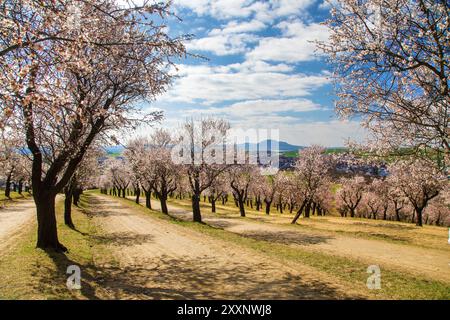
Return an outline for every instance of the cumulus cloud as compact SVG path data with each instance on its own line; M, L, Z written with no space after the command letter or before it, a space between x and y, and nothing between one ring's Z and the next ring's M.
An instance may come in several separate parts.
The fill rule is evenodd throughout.
M282 99L266 100L262 99L256 100L250 100L238 102L225 107L215 107L192 109L185 110L188 114L204 114L225 115L232 118L244 118L256 116L256 117L265 116L263 117L274 116L281 112L303 112L320 110L321 106L311 101L311 100L299 98L300 99Z
M255 32L263 29L267 26L262 22L255 19L254 19L250 21L242 21L242 22L234 20L229 22L221 28L218 28L212 29L209 35L219 35L237 33Z
M221 19L223 20L237 18L247 18L253 15L259 20L266 21L271 21L277 18L286 16L297 15L309 7L316 0L277 0L263 1L241 0L175 0L174 2L176 6L183 8L188 8L200 16L211 16L217 19Z
M204 65L200 66L182 65L179 68L179 78L175 80L172 89L162 98L165 100L193 103L195 102L202 103L207 105L225 101L256 100L261 99L284 99L288 98L309 96L315 90L331 82L327 73L323 73L315 75L307 75L299 73L293 74L265 71L263 67L260 72L243 69L239 70L240 66L236 66L238 71L233 70L233 67L225 66L213 67Z
M253 35L243 33L245 34L219 34L193 40L188 42L186 46L188 50L204 51L213 53L220 56L227 55L231 55L236 54L243 53L249 50L249 43L257 41L257 37Z
M325 26L317 23L313 23L308 25L300 21L292 22L283 21L276 26L282 31L282 37L269 37L261 38L257 46L246 55L247 59L251 59L271 61L281 61L291 63L314 60L318 57L314 41L327 41L329 35L328 30Z

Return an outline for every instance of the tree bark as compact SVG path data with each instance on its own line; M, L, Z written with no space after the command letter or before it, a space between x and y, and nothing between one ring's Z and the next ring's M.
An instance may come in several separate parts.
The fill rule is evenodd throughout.
M192 201L193 217L193 221L196 222L202 222L202 220L200 208L200 195L198 194L193 194L192 197Z
M148 209L152 209L151 202L151 192L149 191L144 191L146 200L146 206Z
M302 205L300 207L291 223L291 224L295 224L298 219L302 213L303 210L306 202L307 201L303 201Z
M6 198L10 198L11 186L11 178L12 174L10 173L9 173L6 180L5 191L5 196Z
M136 198L135 200L136 204L139 204L140 202L140 197L141 191L140 193L140 188L136 188L135 190L135 194Z
M37 247L43 249L52 249L59 252L66 252L67 248L62 245L58 240L56 220L55 209L55 200L56 194L49 192L42 192L42 190L39 194L35 194L34 198L36 206L37 212L37 216L38 226Z
M211 209L212 213L216 213L216 200L213 196L211 199Z
M73 229L75 228L72 218L71 211L72 213L72 200L73 194L72 189L70 186L66 188L65 192L64 211L64 223L68 226Z
M167 201L167 195L161 195L159 200L160 200L161 210L164 214L168 214Z
M245 217L246 216L245 213L245 203L243 199L238 199L239 208L240 214L241 217Z
M416 225L422 227L423 225L423 217L422 212L423 214L423 208L416 207L415 209L417 214L417 218Z
M272 201L269 202L269 201L264 200L266 205L265 210L265 212L268 216L270 213L270 212Z

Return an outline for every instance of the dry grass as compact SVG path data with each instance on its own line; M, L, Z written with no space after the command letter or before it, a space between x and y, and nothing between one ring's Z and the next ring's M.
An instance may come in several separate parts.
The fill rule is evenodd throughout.
M105 248L93 241L92 236L99 232L98 228L91 221L81 210L74 208L73 213L73 219L77 229L73 230L64 225L62 214L62 199L57 204L58 230L60 241L69 248L69 252L64 254L36 249L36 227L35 223L27 227L18 240L15 246L2 255L0 262L0 299L93 299L97 298L99 286L95 280L96 267L94 261L96 255L108 256ZM68 290L66 285L67 277L66 271L69 265L77 265L81 267L82 281L82 290Z

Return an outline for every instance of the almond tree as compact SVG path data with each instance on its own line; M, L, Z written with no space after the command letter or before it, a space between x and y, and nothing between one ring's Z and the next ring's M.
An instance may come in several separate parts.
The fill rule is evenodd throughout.
M18 187L18 191L21 195L23 182L29 180L30 172L29 168L30 166L30 162L23 147L23 144L19 137L15 134L10 132L10 128L4 128L0 130L0 175L5 181L5 197L10 198L11 187L12 183L17 183Z
M121 159L117 159L113 158L115 159L110 159L108 164L107 169L110 175L113 186L117 191L119 197L126 198L126 191L132 180L133 175L128 163Z
M209 118L199 120L197 124L193 119L188 120L181 126L176 145L172 152L172 159L177 158L177 164L182 164L187 175L191 194L193 217L193 222L202 222L200 206L200 198L202 193L206 190L214 183L215 179L227 169L224 158L219 151L224 149L224 138L229 127L229 123L221 119Z
M384 146L393 147L409 146L417 150L431 147L438 151L444 149L448 156L450 149L448 133L450 98L449 92L450 70L450 57L448 46L450 39L450 13L448 0L343 0L332 2L332 17L326 23L331 33L329 41L318 45L326 53L335 69L336 88L338 97L337 110L343 117L360 116L366 125Z
M135 104L143 99L152 99L165 90L170 82L172 75L168 73L172 57L184 56L183 39L172 39L167 35L164 23L169 13L167 4L149 4L145 1L143 5L135 8L121 9L116 2L95 0L83 1L60 1L43 6L39 1L25 1L5 1L2 6L1 15L0 49L1 55L0 64L1 98L0 123L6 122L21 133L32 156L32 179L33 195L37 209L38 230L37 247L65 251L65 247L58 240L55 215L55 197L67 184L95 138L109 130L135 125ZM153 113L144 118L149 122L160 118L160 113ZM70 8L76 4L76 22Z
M299 210L291 223L295 223L305 208L304 217L309 218L311 207L313 203L313 200L316 194L320 189L320 187L329 183L329 173L332 167L332 158L325 154L325 148L318 146L312 146L299 151L299 156L294 169L294 173L296 181L296 185L299 191L303 196L303 201Z
M245 217L245 204L249 195L249 191L251 187L253 181L253 177L258 174L257 169L254 165L244 164L237 164L230 167L228 171L231 190L237 202L239 209L241 217Z
M449 204L450 206L449 192L447 189L446 192L442 192L439 196L432 200L424 211L426 218L426 223L432 224L433 223L438 226L450 226L450 209Z
M156 176L153 164L153 153L151 149L151 142L145 138L138 138L129 142L124 153L127 162L134 182L139 184L144 192L146 200L146 206L148 209L152 209L151 200L151 196L156 179Z
M265 205L265 212L268 216L270 214L270 210L276 194L278 185L277 184L273 176L269 176L267 177L263 177L265 178L262 183L260 187L261 189L261 197Z
M100 170L98 159L103 155L102 150L92 145L88 150L82 161L64 189L65 196L64 209L64 223L71 228L75 228L72 218L72 203L77 206L81 195L84 189L95 186L98 179L98 174Z
M180 171L181 167L173 162L171 158L171 153L170 146L172 142L172 139L169 132L163 129L158 129L151 137L151 142L153 143L153 147L149 150L151 154L150 160L154 176L153 190L160 201L161 207L161 211L166 214L168 214L167 203L167 199L169 194L176 190L180 176Z
M351 178L341 178L340 181L341 188L337 191L336 196L336 202L338 207L342 212L345 217L349 211L351 218L355 217L357 208L361 203L363 196L367 189L367 185L363 176L356 176Z
M225 174L220 174L206 190L205 193L206 193L211 204L211 210L214 214L216 211L216 203L219 199L223 199L228 193L230 188L229 187L227 179Z
M392 176L392 179L414 208L416 215L416 226L423 226L423 211L427 206L430 200L438 196L442 190L448 190L448 182L446 176L443 175L435 164L429 160L416 159L414 160L404 160L398 161L390 166L389 170Z

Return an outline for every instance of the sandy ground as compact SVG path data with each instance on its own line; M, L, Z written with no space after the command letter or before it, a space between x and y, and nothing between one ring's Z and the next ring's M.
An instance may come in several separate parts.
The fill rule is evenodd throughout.
M386 266L400 270L405 270L409 273L427 277L431 279L444 281L450 284L450 256L447 251L416 247L409 245L391 243L380 240L370 240L326 233L298 228L289 225L285 226L272 223L254 221L246 219L219 217L206 212L202 213L204 222L210 225L253 238L263 240L282 243L296 246L300 246L304 249L315 251L319 250L330 254L361 259L369 265L378 265L382 268ZM188 220L192 219L192 212L170 205L168 207L170 214L182 219ZM159 202L152 200L152 205L156 211L160 209Z
M33 199L27 199L25 200L20 200L3 208L0 208L0 253L15 243L15 239L28 229L29 226L34 220L36 214L35 205Z
M358 286L342 283L306 266L300 265L291 266L270 260L265 256L254 251L216 239L196 231L142 213L112 198L93 194L90 198L90 210L95 222L100 224L104 233L99 240L110 246L113 250L117 266L103 265L104 270L110 270L110 274L102 283L114 298L159 299L200 299L205 298L271 299L309 299L330 298L334 299L365 298L365 294L349 288Z

